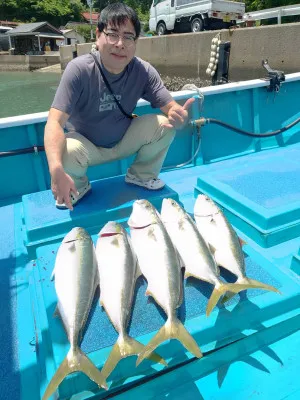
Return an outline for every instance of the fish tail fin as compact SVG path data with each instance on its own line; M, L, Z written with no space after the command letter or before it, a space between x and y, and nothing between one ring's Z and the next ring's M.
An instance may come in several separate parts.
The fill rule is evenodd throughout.
M218 302L221 296L228 292L230 292L226 294L226 300L222 300L222 304L223 303L231 298L241 291L245 290L251 287L245 281L244 283L240 282L238 283L222 283L216 287L215 287L209 300L207 305L206 312L206 316L209 316L212 311Z
M221 304L225 304L227 302L237 294L232 292L227 292L226 294L221 301Z
M71 348L67 355L59 367L49 383L43 396L42 400L48 399L55 391L66 376L74 372L80 371L84 373L100 387L107 389L107 386L102 374L97 368L90 360L79 348L73 349Z
M147 357L157 348L159 344L169 339L176 339L180 341L186 349L199 358L203 356L203 355L196 342L186 329L182 323L176 318L169 318L166 323L157 333L140 354L137 360L137 366L141 363L143 359Z
M119 338L113 347L113 348L101 371L105 379L109 376L116 366L121 359L134 355L139 355L143 350L145 346L136 340L128 336L124 336L126 337ZM166 362L161 356L156 353L152 353L147 356L147 358L157 363L160 363L167 366Z
M264 289L265 290L275 292L281 294L281 293L278 289L271 285L266 284L262 282L249 278L245 278L236 283L248 286L248 288Z
M262 282L252 279L245 277L244 278L238 279L235 285L238 286L244 286L244 289L251 289L249 288L257 289L261 289L269 291L272 291L281 294L281 292L276 288L270 285L265 284ZM228 292L225 297L221 300L223 304L231 299L237 292L234 293L233 294L231 290L229 294Z

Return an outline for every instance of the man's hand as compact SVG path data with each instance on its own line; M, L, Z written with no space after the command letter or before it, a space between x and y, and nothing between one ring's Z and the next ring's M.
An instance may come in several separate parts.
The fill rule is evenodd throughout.
M195 100L194 98L191 98L186 101L184 105L182 106L175 102L170 103L170 106L167 105L168 108L166 113L168 118L169 122L162 125L163 126L169 128L181 129L185 126L188 120L188 111L191 105ZM164 111L164 108L162 108L162 111Z
M73 179L64 171L62 167L60 167L51 172L51 187L54 197L57 201L60 204L64 203L68 209L73 210L73 208L70 197L71 192L76 196L79 194L75 186Z

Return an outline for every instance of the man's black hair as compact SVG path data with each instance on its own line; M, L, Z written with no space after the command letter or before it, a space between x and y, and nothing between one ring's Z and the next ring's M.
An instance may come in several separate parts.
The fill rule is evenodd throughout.
M137 15L135 11L130 7L123 3L113 3L105 7L101 12L98 23L98 29L101 33L105 29L106 29L109 23L116 27L126 24L128 19L133 25L135 30L136 37L139 37L141 29L141 25Z

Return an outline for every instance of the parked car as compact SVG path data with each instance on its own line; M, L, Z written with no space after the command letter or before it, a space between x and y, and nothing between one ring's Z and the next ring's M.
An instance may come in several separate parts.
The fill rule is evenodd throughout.
M153 0L150 13L149 27L151 31L155 31L159 36L173 31L180 32L188 32L186 31L199 32L204 30L219 29L224 29L236 24L236 21L242 19L245 9L245 3L226 0Z

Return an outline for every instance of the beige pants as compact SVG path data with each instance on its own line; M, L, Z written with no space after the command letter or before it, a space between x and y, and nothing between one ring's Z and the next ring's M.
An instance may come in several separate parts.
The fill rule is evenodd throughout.
M142 180L148 180L157 177L161 169L169 147L173 140L175 133L174 129L162 127L162 124L168 122L167 118L163 115L149 114L133 119L131 124L123 138L115 147L109 148L97 147L87 139L79 133L73 132L66 134L66 148L63 157L63 165L65 170L74 180L77 189L82 188L87 182L86 170L89 166L96 165L125 158L136 153L136 157L128 172L133 175Z

